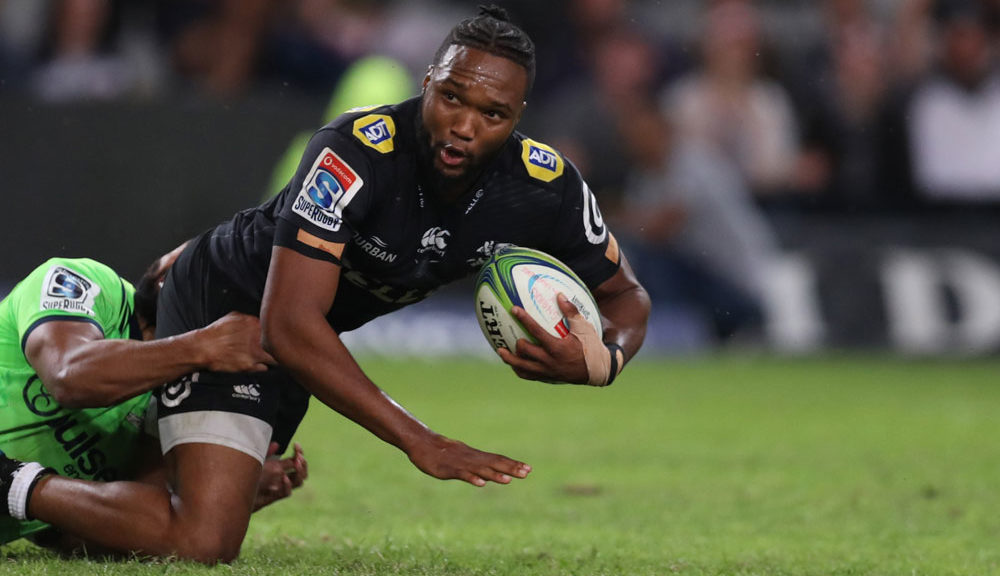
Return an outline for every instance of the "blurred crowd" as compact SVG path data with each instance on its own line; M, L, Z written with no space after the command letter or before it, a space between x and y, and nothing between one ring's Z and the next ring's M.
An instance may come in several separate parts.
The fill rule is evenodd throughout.
M767 215L806 210L846 213L893 213L942 208L1000 206L1000 84L996 55L1000 40L1000 0L498 0L537 43L538 77L521 130L562 150L584 174L654 297L686 303L709 314L721 340L759 325L767 264L779 249ZM92 100L155 99L188 92L228 100L274 87L327 97L360 60L375 55L391 59L418 85L440 40L455 22L473 13L478 2L429 0L0 0L0 89L55 103Z

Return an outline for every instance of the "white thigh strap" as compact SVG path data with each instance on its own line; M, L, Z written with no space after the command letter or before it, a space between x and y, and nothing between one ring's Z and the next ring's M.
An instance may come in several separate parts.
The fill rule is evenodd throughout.
M262 420L251 416L235 413L219 411L196 411L174 414L160 418L158 422L161 448L164 455L176 445L188 443L206 443L224 446L246 453L263 464L272 433L272 426Z

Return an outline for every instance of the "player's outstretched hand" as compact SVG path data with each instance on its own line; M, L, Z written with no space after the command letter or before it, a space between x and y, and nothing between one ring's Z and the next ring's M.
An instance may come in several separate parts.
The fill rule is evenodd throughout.
M249 372L266 370L269 364L275 364L274 358L262 348L260 322L257 317L237 312L231 312L206 327L196 331L200 346L207 358L206 369L219 372Z
M419 469L429 475L439 479L459 479L479 487L485 486L487 482L495 482L501 484L509 484L513 478L525 478L532 469L527 464L496 454L480 451L463 443L434 433L407 452L412 463Z
M600 343L600 337L593 328L580 314L576 306L560 293L557 297L558 305L570 324L571 332L567 337L561 338L550 334L519 306L512 307L511 312L530 334L538 340L539 344L534 344L524 339L519 339L516 344L516 354L502 348L497 351L502 360L510 366L518 376L524 379L555 383L564 383L587 384L590 380L584 343L581 337L592 337Z
M269 447L266 460L263 465L258 485L258 489L254 505L254 512L274 502L285 498L291 495L293 490L302 486L308 475L308 465L301 446L295 442L292 456L285 458L277 458L278 443L272 442Z

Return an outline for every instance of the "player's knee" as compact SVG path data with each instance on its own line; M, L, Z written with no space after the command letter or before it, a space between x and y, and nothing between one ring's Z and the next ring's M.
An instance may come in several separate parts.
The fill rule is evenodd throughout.
M175 553L178 557L209 565L232 562L238 557L242 542L242 535L239 536L217 532L201 531L186 534Z
M187 543L183 549L177 551L177 556L185 559L210 565L219 564L227 564L237 559L235 558L240 555L240 542L235 543L218 540L212 540L199 539Z

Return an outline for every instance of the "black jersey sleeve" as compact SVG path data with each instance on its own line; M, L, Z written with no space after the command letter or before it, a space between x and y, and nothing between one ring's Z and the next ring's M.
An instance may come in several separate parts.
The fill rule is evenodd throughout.
M551 238L550 253L569 266L592 290L616 273L620 265L620 255L617 243L605 224L595 196L578 171L568 160L563 178L564 182L562 206L558 213L557 222Z
M296 172L284 194L289 195L278 215L275 243L314 258L332 259L316 248L319 243L346 243L354 234L352 223L363 219L371 202L370 192L373 188L371 164L356 144L332 128L328 127L317 132L310 141Z

